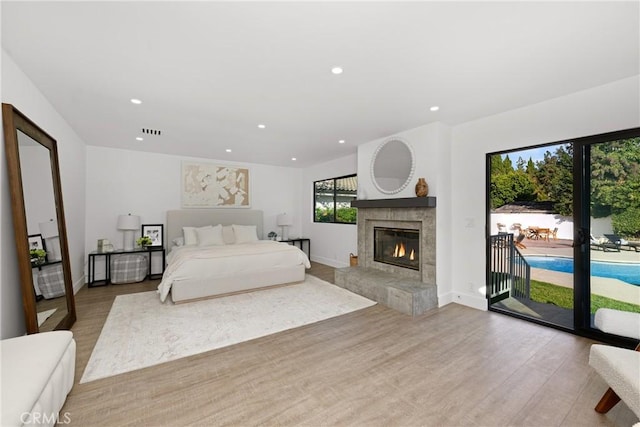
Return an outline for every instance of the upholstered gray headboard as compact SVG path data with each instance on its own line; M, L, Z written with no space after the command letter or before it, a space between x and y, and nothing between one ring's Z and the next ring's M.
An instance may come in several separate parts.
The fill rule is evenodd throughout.
M182 227L198 227L221 224L224 225L256 225L258 238L264 238L263 231L263 212L260 210L254 210L226 208L224 209L195 209L173 210L167 211L167 237L166 244L169 249L172 245L172 240L183 235Z

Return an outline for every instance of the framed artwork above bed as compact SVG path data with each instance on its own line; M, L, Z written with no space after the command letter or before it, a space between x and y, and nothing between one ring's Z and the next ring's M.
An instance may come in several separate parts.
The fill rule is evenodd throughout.
M218 165L199 162L183 161L181 178L182 208L212 208L217 207L250 208L250 202L249 169L225 165Z

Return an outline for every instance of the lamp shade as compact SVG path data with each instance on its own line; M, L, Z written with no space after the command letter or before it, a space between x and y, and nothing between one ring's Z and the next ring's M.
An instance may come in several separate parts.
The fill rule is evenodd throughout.
M58 228L58 223L52 219L50 221L42 222L38 224L41 235L44 239L55 237L59 235Z
M292 218L285 213L284 213L277 216L277 225L280 226L291 226L293 223Z
M140 225L140 217L136 215L127 214L129 215L118 215L117 228L121 230L135 230L139 229Z

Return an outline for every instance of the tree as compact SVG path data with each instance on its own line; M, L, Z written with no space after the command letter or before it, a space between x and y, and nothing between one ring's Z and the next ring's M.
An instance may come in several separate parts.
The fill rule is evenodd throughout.
M631 208L640 208L640 137L597 144L591 146L591 212L594 217L603 217L620 214Z
M612 216L612 223L615 233L628 237L640 237L640 207L632 207Z
M490 200L491 204L491 208L495 208L517 201L531 201L536 199L535 192L535 187L529 176L524 171L510 171L512 172L497 175L491 181Z
M526 173L531 176L535 176L536 170L537 170L535 164L532 159L531 157L530 157L527 163L526 168Z
M537 163L536 181L538 185L538 200L542 200L553 201L555 210L562 215L571 216L573 212L573 148L572 144L558 146L553 154L549 151L545 152L543 160Z

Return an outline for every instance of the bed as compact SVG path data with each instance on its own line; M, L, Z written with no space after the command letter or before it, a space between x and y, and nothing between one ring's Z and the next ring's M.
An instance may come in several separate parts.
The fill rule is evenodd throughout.
M170 249L164 274L158 289L162 302L170 295L173 302L178 303L268 287L304 281L306 268L310 268L310 263L305 253L298 248L284 243L258 239L263 239L263 212L259 210L237 209L189 209L167 211L167 239L166 244Z

